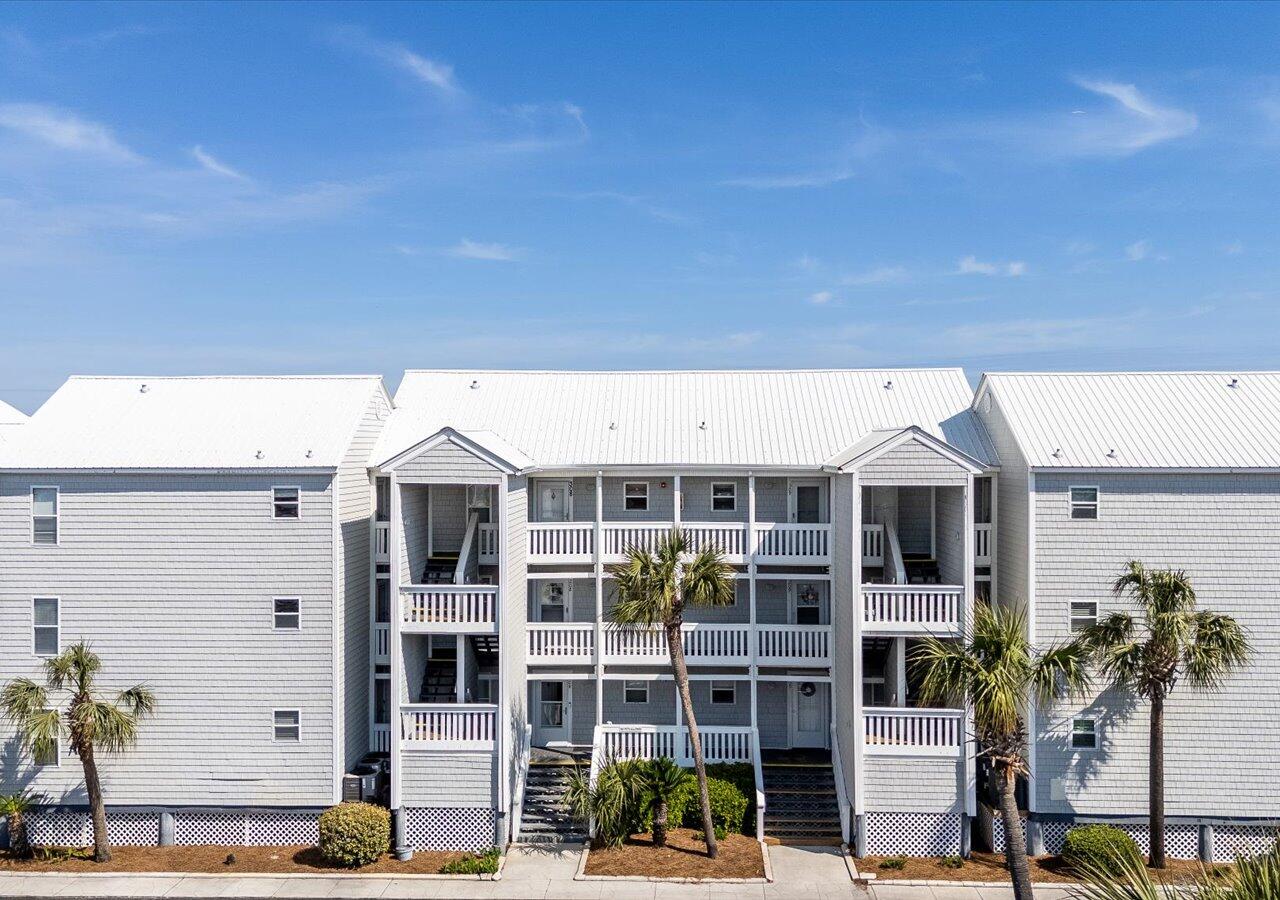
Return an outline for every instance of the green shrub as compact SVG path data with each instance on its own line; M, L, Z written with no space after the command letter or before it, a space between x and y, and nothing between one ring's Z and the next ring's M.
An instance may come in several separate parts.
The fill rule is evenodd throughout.
M1066 835L1062 855L1063 861L1074 868L1086 867L1092 870L1102 870L1120 873L1127 861L1142 860L1137 845L1129 835L1115 827L1101 824L1091 824L1072 828Z
M954 869L958 869L962 868L964 864L964 860L961 856L955 855L945 856L940 859L940 865L945 868Z
M454 860L444 864L440 869L440 874L482 874L497 873L500 854L499 848L491 848L462 859Z
M906 858L899 856L886 858L880 861L879 866L880 869L897 871L905 869L906 864Z
M707 784L713 824L719 838L722 829L726 832L737 832L741 833L748 801L743 792L732 783L716 778L708 777ZM691 811L701 826L699 802L695 799L690 808L686 810L686 817Z
M319 818L319 848L323 857L332 864L344 867L359 867L377 861L390 847L390 815L388 809L364 803L343 803L325 811Z
M732 783L743 793L748 802L741 824L734 829L746 834L753 834L755 830L755 777L754 768L751 763L716 763L705 766L709 778L715 778Z

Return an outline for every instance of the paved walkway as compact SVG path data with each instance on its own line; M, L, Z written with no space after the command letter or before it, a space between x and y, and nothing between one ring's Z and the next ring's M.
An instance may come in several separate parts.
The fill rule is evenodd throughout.
M770 860L775 880L773 884L665 884L637 882L574 881L581 850L577 848L513 848L500 881L403 879L349 876L276 878L205 875L95 875L85 876L0 874L0 899L9 900L56 897L87 898L127 897L172 900L215 897L260 900L275 898L379 898L383 900L434 900L440 898L559 900L714 900L721 898L746 898L750 900L1012 900L1012 891L1006 887L987 888L910 886L879 883L866 890L852 883L836 848L770 847ZM1066 891L1038 889L1037 900L1064 900Z

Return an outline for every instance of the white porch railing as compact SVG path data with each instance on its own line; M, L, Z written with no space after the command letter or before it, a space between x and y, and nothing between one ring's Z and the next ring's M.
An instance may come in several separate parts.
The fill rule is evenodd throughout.
M376 723L372 725L371 732L370 748L371 752L380 753L389 753L391 749L391 725L384 723Z
M594 662L595 629L593 624L555 623L528 623L527 628L527 662L532 663L587 664Z
M671 531L674 526L672 522L651 522L620 525L603 525L603 555L610 559L620 559L633 547L652 553L657 548L659 540Z
M497 587L490 585L412 585L401 588L404 630L426 632L474 632L492 631L496 626Z
M386 663L389 659L390 635L390 627L389 623L375 623L374 628L374 645L373 649L375 662Z
M756 523L758 536L756 552L757 560L774 563L798 561L803 562L829 558L831 525L823 524Z
M962 749L963 709L931 709L867 707L863 711L865 743L865 753L870 754L912 756L960 756Z
M875 567L884 566L884 526L880 524L862 524L862 565Z
M862 585L863 601L863 631L875 632L916 633L936 633L953 632L959 629L963 600L963 586L900 585Z
M687 660L704 664L742 664L750 658L750 625L723 625L685 624L682 632L684 652ZM669 656L665 633L659 628L627 627L610 624L604 628L603 662L614 664L642 663L668 660Z
M495 745L495 728L496 706L487 704L414 704L401 706L401 737L404 749L445 750L476 750L493 749Z
M494 523L484 523L479 525L478 534L478 558L480 563L488 565L497 564L499 560L498 539L498 526Z
M390 559L390 521L376 521L374 533L374 563L387 563Z
M986 566L991 565L991 544L993 537L992 525L988 523L976 523L974 527L974 549L975 565Z
M708 546L719 548L729 561L741 561L747 558L747 526L745 522L733 523L706 523L690 522L682 523L681 527L690 543L693 550L698 551Z
M692 747L687 726L639 725L601 725L596 727L595 743L600 749L604 759L616 759L669 757L679 764L689 766L693 764ZM701 738L704 760L709 763L724 762L750 762L753 758L752 728L745 726L700 726L699 733Z
M757 625L757 660L760 664L773 665L825 666L830 664L830 625Z
M531 522L528 526L528 553L531 560L547 562L591 562L594 557L594 524L589 522Z

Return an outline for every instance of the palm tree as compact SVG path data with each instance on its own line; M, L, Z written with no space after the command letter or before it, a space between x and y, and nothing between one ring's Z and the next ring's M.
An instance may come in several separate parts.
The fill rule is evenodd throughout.
M682 640L683 617L687 606L726 606L734 603L734 571L718 548L708 547L691 556L689 542L681 529L675 528L660 539L653 554L634 546L627 548L625 561L609 568L615 580L618 597L613 613L615 622L630 626L660 626L665 634L676 687L679 694L692 750L708 856L716 859L718 848L711 811L701 742L694 713Z
M1004 827L1006 864L1010 870L1016 900L1029 900L1033 897L1024 834L1016 802L1015 789L1018 776L1029 774L1026 759L1027 736L1023 710L1031 699L1045 704L1060 696L1083 692L1089 684L1087 669L1088 649L1078 642L1052 647L1039 653L1028 643L1025 613L978 604L973 625L956 641L927 636L913 655L913 665L921 675L920 699L925 705L962 704L972 711L979 756L987 758L999 777L1001 815Z
M1126 855L1104 862L1094 860L1078 867L1083 883L1069 895L1076 900L1272 900L1280 895L1280 848L1273 846L1270 850L1256 855L1241 855L1236 858L1234 871L1221 874L1203 871L1195 884L1163 884L1156 880L1138 857Z
M25 817L40 801L39 797L24 789L14 794L0 796L0 817L6 818L10 853L14 859L30 859L33 853L28 835Z
M71 748L81 759L92 818L95 862L108 862L111 858L104 804L95 753L119 753L135 744L139 720L155 711L155 697L145 685L134 685L109 701L96 694L94 680L102 665L99 657L82 641L44 662L46 687L26 678L12 679L0 693L0 711L15 724L36 758L56 753L59 739L65 736ZM69 692L70 696L64 712L51 704L46 686L52 690Z
M667 843L667 834L670 804L688 781L689 774L668 757L660 757L650 761L640 772L640 783L646 795L646 801L653 816L652 831L654 847L665 847Z
M1150 705L1149 748L1149 798L1150 866L1165 868L1164 754L1164 713L1166 698L1183 678L1195 689L1216 690L1226 675L1246 662L1250 648L1244 631L1231 616L1197 609L1194 588L1185 571L1149 570L1139 561L1131 561L1113 584L1115 595L1131 597L1143 616L1140 626L1128 612L1114 612L1082 632L1082 639L1094 650L1101 672L1116 687L1147 699Z

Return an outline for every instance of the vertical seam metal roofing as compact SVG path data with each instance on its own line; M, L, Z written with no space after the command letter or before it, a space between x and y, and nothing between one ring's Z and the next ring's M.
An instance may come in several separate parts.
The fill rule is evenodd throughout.
M494 432L545 468L589 466L651 466L818 467L874 429L915 425L990 465L999 464L987 434L970 407L972 392L961 369L669 371L607 372L477 370L409 370L396 393L396 408L370 459L376 466L444 428Z
M986 390L994 394L1028 463L1034 467L1104 469L1147 468L1280 468L1280 372L1137 372L1133 373L989 373L984 376L974 403L979 405Z

